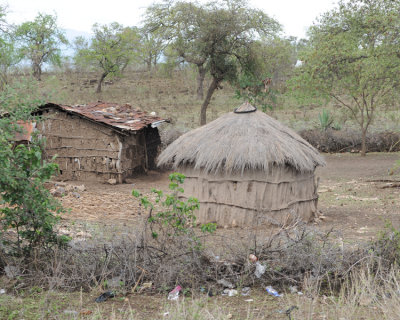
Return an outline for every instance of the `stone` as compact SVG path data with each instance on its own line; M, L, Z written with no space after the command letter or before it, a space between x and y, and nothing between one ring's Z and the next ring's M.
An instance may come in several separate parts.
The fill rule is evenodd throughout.
M116 185L117 184L117 180L112 178L112 179L107 180L107 183L111 185Z
M75 186L75 189L80 192L84 192L86 190L85 185L77 185L79 186Z
M57 187L51 190L50 191L51 194L55 197L62 197L66 192L65 188L61 187Z

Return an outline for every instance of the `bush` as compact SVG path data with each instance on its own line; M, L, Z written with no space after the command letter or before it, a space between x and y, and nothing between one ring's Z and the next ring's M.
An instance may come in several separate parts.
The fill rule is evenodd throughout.
M18 83L13 87L9 87L1 93L0 99L2 106L7 112L0 120L0 205L1 203L0 214L2 218L0 224L0 240L4 252L15 255L30 255L33 249L39 247L47 247L57 243L63 243L67 240L65 237L59 238L53 229L59 218L57 214L62 211L60 204L51 196L48 190L44 187L44 183L57 171L58 167L55 163L48 163L42 159L42 141L35 134L27 145L15 141L16 136L25 133L23 127L19 125L21 121L25 123L31 123L40 119L32 117L32 113L42 102L37 96L29 94L32 85Z
M358 152L361 148L361 135L358 131L347 129L349 130L334 130L329 128L325 131L317 130L304 130L299 132L302 138L303 138L320 151L333 153L342 152ZM367 146L367 151L372 152L396 152L400 151L400 133L387 131L387 132L372 133L367 134L366 142Z

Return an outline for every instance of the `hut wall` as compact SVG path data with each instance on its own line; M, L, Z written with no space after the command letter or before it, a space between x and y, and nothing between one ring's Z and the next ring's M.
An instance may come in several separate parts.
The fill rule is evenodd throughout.
M132 173L132 167L142 167L144 155L140 155L143 150L139 145L139 135L123 136L110 128L64 112L56 110L51 110L43 116L48 117L38 126L41 134L46 137L46 144L45 151L47 159L57 154L56 160L60 169L59 179L66 180L105 181L111 178L121 182ZM129 161L125 160L129 157Z
M199 221L203 223L216 222L220 225L255 226L265 224L280 224L296 217L300 218L304 221L310 221L315 217L318 197L313 172L305 173L300 173L289 167L274 167L268 172L246 172L242 174L231 174L227 175L219 174L206 174L192 168L182 168L181 172L187 176L184 185L184 198L191 196L198 198L200 202L200 210L197 214Z

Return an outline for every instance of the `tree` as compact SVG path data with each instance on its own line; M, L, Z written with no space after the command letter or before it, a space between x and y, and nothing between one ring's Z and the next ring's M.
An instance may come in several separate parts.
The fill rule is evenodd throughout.
M202 97L202 88L204 77L207 71L211 74L212 80L201 107L200 122L203 126L206 122L206 111L214 92L224 80L233 81L243 68L243 63L247 63L249 56L248 51L252 43L261 36L267 37L276 34L280 29L280 25L273 19L260 10L249 8L246 1L242 0L213 1L203 5L181 2L166 2L151 6L147 12L147 21L149 25L153 25L153 30L159 30L170 41L170 45L185 62L196 65L198 72L198 98Z
M348 110L361 129L362 139L361 155L366 156L366 134L375 114L377 108L393 102L394 95L400 84L400 47L399 43L400 29L400 2L388 0L351 0L347 2L341 1L338 7L322 16L318 22L309 30L309 40L300 56L303 63L295 80L295 85L314 95L316 91L330 99L333 99Z
M16 50L12 32L11 27L5 19L6 11L5 7L0 6L0 90L4 89L9 81L9 75L11 68L19 63L21 59L21 57Z
M32 116L32 112L42 103L36 86L30 80L22 82L14 82L12 86L8 86L0 93L0 104L2 112L7 112L6 116L0 117L0 217L0 235L1 249L5 248L7 252L19 256L24 255L29 256L34 248L46 248L56 244L63 245L68 239L64 237L59 237L53 228L59 219L58 213L62 212L62 207L50 194L43 184L59 169L56 164L46 162L42 157L42 140L34 134L29 144L19 144L14 141L17 134L25 133L19 123L28 123L41 120Z
M22 23L16 30L16 36L21 44L20 47L21 54L31 62L33 75L37 80L41 80L42 68L44 63L51 62L51 63L60 66L61 56L60 44L68 44L68 42L62 31L57 27L57 17L55 16L39 13L35 19L36 20Z
M153 32L148 29L147 26L145 26L137 30L140 38L138 46L135 49L136 57L147 66L147 70L150 71L153 65L155 67L165 47L165 42L158 32Z
M297 55L296 48L297 46L295 38L283 38L275 37L254 41L248 51L248 61L243 64L244 68L240 73L234 84L237 98L245 99L253 104L261 107L263 111L276 107L278 97L283 94L286 88L286 82L293 74L297 60Z
M75 55L75 61L83 61L101 71L101 73L96 92L100 94L103 81L108 77L117 77L121 76L123 72L134 56L134 50L137 45L139 37L135 28L124 27L118 23L114 22L108 25L103 25L95 24L93 27L94 36L89 43L85 43L84 39L78 39L75 41L75 45L78 49Z

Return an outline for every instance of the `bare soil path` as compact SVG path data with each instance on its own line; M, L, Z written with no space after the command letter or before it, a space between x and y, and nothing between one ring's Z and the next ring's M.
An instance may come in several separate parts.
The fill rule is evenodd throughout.
M387 174L400 157L400 153L372 153L363 158L356 154L324 154L327 163L326 167L317 169L317 174L320 178L319 187L319 209L322 217L314 224L322 230L328 230L332 228L341 231L345 240L368 239L374 237L384 226L386 221L391 221L394 227L400 227L400 187L391 187L390 181L400 181L400 176L391 175ZM91 221L107 225L113 225L118 224L129 225L137 223L141 217L142 210L139 205L138 200L131 195L132 189L137 189L151 197L151 188L168 189L168 172L149 172L148 175L136 177L121 185L113 185L94 183L85 183L86 191L82 192L80 198L76 198L72 195L68 195L62 198L63 205L72 210L64 215L65 219Z

